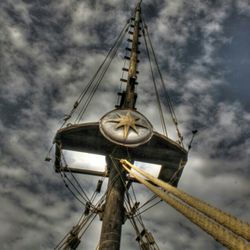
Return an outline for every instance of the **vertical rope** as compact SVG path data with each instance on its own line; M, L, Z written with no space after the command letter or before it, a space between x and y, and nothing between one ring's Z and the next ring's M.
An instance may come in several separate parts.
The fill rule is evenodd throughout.
M149 34L147 27L147 26L144 20L143 19L143 24L145 32L147 36L149 43L157 69L158 73L160 77L163 89L165 93L167 102L172 120L175 126L177 134L178 137L181 145L183 146L183 137L179 129L178 124L177 118L174 110L172 102L165 85L160 69L159 64L157 60L155 52Z
M154 86L154 88L156 95L157 99L157 103L160 115L161 123L163 131L163 132L167 137L167 131L165 122L163 114L162 108L158 91L156 84L155 78L154 76L153 69L152 65L151 58L148 47L144 29L143 30L143 36L145 43L146 50L147 54L149 60L150 68L151 73Z

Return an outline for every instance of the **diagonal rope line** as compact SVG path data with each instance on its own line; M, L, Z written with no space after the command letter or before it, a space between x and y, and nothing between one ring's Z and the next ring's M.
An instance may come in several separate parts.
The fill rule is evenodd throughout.
M80 192L78 189L73 183L67 176L65 172L64 173L65 178L68 180L75 189L83 198L86 202L90 201L89 197L88 196L77 179L73 173L72 172L70 168L69 168L64 155L65 154L61 153L62 157L63 160L66 168L69 172L72 177L77 185L80 189ZM81 193L82 191L83 195ZM84 194L84 198L83 196Z
M170 96L167 90L163 79L162 74L160 70L159 64L157 60L156 56L151 40L147 27L147 26L144 20L143 19L143 24L145 32L146 33L153 56L157 69L158 73L160 77L162 86L164 91L169 109L170 113L172 119L176 129L177 135L182 146L183 146L183 137L179 129L178 122L174 109Z
M112 155L109 155L112 161L112 163L115 168L121 179L125 189L125 193L127 198L127 210L130 211L132 210L132 206L130 202L130 197L129 190L128 190L124 179L122 175L122 169L119 168L117 164L121 164L120 163L116 163L117 158L112 157ZM134 221L135 224L135 222L134 217L135 217L141 225L143 229L146 229L141 217L140 214L137 214L136 216L129 218L129 219ZM151 246L149 241L147 237L146 240L149 245L149 249L152 249L153 246ZM138 227L134 229L137 231L138 229ZM135 199L136 201L136 197L134 193ZM155 242L156 246L158 245ZM136 212L137 213L138 209ZM125 201L126 202L126 198ZM124 204L126 205L126 203Z
M89 215L84 217L84 212L83 214L78 221L77 226L76 224L78 235L80 234L80 236L79 239L83 236L86 231L96 216L92 217L97 208L104 202L106 196L110 194L108 192L107 190L97 202L94 206L93 210L92 211ZM64 246L68 247L68 245L65 245L69 243L67 237L70 237L70 233L67 233L63 238L57 245L54 249L54 250L65 249ZM81 231L88 222L91 217L93 218L91 222L87 225L87 227L81 234L80 233ZM113 186L119 176L118 173L115 177L114 181L111 184L111 186ZM78 197L74 197L77 198L79 201ZM62 176L62 173L61 174Z
M158 91L156 84L156 82L154 74L152 65L151 58L149 51L147 42L144 29L143 30L143 36L145 44L147 55L149 61L151 74L154 86L154 88L156 95L157 99L157 103L160 115L161 123L163 131L163 132L167 137L167 131L162 108Z
M128 22L124 27L122 31L119 35L115 43L111 49L100 67L92 79L90 85L82 97L80 101L82 101L82 100L87 93L87 92L90 88L93 82L94 83L95 81L95 83L90 92L82 108L75 121L75 122L79 122L80 121L88 106L92 99L102 80L109 67L117 52L120 46L128 28L129 24ZM106 62L107 60L107 64Z
M75 199L76 198L84 207L86 204L87 203L85 203L79 199L79 198L70 187L67 183L65 179L65 178L61 172L60 171L61 176L66 188L68 189ZM86 201L85 198L84 201Z
M175 180L176 180L178 176L177 176L180 171L184 168L184 165L180 164L180 165L173 175L168 183L171 185L172 185ZM141 209L148 204L154 200L158 198L158 196L156 195L152 195L154 196L150 196L152 197L148 199L150 200L148 200L137 209ZM139 213L140 214L141 214L147 211L161 202L163 201L161 200L159 200L149 207L144 209L144 210Z
M194 222L224 245L228 246L231 249L241 249L239 247L233 248L238 241L238 246L247 247L242 249L250 249L250 245L240 238L239 236L246 240L250 240L250 226L249 224L239 220L231 215L220 210L196 198L191 196L180 190L154 177L125 160L121 160L124 168L130 173L139 181L148 187L152 191L154 192L162 198L168 203L189 218L194 219L193 223ZM169 197L169 195L158 189L147 181L131 171L128 167L132 168L145 177L157 185L165 189L166 191L187 204L193 209L198 210L203 217L208 216L205 218L200 218L197 212L190 212L191 216L188 215L190 208L186 205L179 202L173 201L174 197ZM232 245L227 239L231 237L232 239ZM218 236L214 231L218 230Z
M104 66L107 61L113 53L115 46L116 48L119 43L120 45L120 40L123 39L125 33L129 25L129 22L127 22L122 29L116 40L113 45L108 52L105 58L93 76L89 81L85 87L81 92L79 96L75 102L72 109L69 114L70 115L67 115L62 124L61 127L61 129L72 116L75 112L79 105L82 101L91 87L96 78L100 73Z

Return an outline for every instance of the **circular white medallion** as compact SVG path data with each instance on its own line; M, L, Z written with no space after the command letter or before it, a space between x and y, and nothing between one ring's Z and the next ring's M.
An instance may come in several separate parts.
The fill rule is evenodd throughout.
M99 124L101 133L109 140L117 144L129 147L135 147L145 143L151 138L153 129L149 121L140 113L136 111L128 109L119 109L111 111L102 117Z

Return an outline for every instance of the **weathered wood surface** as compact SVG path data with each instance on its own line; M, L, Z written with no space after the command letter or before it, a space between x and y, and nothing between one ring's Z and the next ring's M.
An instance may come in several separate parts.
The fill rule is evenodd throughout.
M163 180L168 182L172 177L179 167L181 160L185 166L187 159L187 151L178 144L170 139L156 132L155 131L150 141L138 147L132 148L126 148L126 152L128 152L130 158L137 161L145 162L162 165L160 172L159 178ZM93 123L87 123L75 125L62 129L58 131L55 138L55 142L61 145L62 149L103 155L107 155L111 154L114 149L116 145L105 138L101 133L99 129L99 122ZM176 179L175 186L177 184L183 170L180 170Z
M106 159L109 172L109 178L107 194L105 204L103 216L103 220L100 241L99 250L116 250L120 249L120 245L122 226L124 222L125 216L124 200L125 188L126 174L123 168L118 160L111 159L108 155ZM116 152L115 157L124 157L124 152L120 151L120 154Z

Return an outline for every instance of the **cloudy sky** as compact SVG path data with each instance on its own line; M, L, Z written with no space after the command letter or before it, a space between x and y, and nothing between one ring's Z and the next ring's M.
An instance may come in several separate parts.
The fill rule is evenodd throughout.
M53 1L45 0L3 0L0 4L0 79L0 187L0 233L1 249L18 249L22 250L45 249L52 249L77 221L84 208L66 189L59 175L54 172L52 164L43 161L64 115L68 113L79 93L97 69L129 16L136 1L109 0L105 1L57 0ZM142 8L166 84L172 97L176 112L187 145L190 139L192 129L198 129L199 133L194 144L179 184L180 188L250 223L250 196L250 160L250 89L249 85L250 71L250 4L248 0L168 0L162 1L144 0ZM218 243L166 204L161 204L143 214L144 223L152 233L161 249L224 249ZM119 89L121 73L123 51L121 49L84 117L85 121L96 121L116 105L116 93ZM152 82L149 72L149 65L143 60L139 67L138 110L144 113L153 124L156 130L160 130L159 122ZM82 240L79 249L96 249L101 225L97 219ZM123 229L122 249L138 249L132 227L128 221ZM89 193L95 189L97 178L78 176L79 180ZM89 167L104 166L103 158L86 157L82 161L82 165ZM142 186L135 186L139 200L150 195ZM175 139L167 108L163 107L171 137Z

